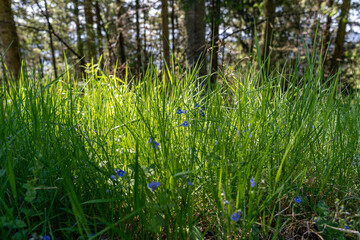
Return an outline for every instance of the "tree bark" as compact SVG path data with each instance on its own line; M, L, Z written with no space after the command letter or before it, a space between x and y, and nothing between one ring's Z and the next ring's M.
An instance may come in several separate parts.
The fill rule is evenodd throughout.
M344 54L344 46L346 31L346 27L351 1L349 0L343 0L343 2L341 8L341 12L340 16L338 29L335 41L335 45L334 52L332 58L331 69L331 73L334 74L338 71L339 66Z
M261 58L264 62L268 59L270 50L270 45L271 37L273 32L275 9L276 7L275 0L264 0L264 20L265 20L262 27L261 38Z
M48 30L50 45L51 54L52 58L52 62L54 71L54 75L56 79L58 77L57 70L57 65L56 61L55 50L53 42L53 36L52 38L53 33L52 24L51 26L50 19L48 11L47 2L46 0L44 1L45 9L45 15L48 27Z
M168 9L168 0L161 0L161 7L162 25L162 33L163 51L163 55L165 62L169 67L170 64L170 58L169 39L169 32Z
M19 50L19 39L16 30L16 26L14 20L13 12L11 8L11 4L10 0L0 0L0 50L0 54L3 55L8 47L10 46L4 58L6 64L11 75L12 73L15 81L18 79L21 66L21 63Z
M97 34L98 46L98 50L99 56L103 54L103 39L101 26L101 14L99 0L96 0L95 3L96 22L97 28L96 27Z
M87 46L88 50L87 48L88 55L87 53L88 62L92 60L92 58L96 58L96 52L95 39L95 35L93 25L94 25L92 8L92 4L91 0L84 0L85 19L86 23L86 31L87 39L86 37Z
M322 59L325 60L326 56L326 51L328 50L330 43L330 29L332 22L332 18L330 12L327 15L327 19L325 28L324 37L324 43L323 41L324 46L322 54ZM334 2L334 0L329 0L328 2L328 6L329 10L331 10L333 6Z
M122 64L126 62L125 47L124 49L125 42L123 34L123 19L122 21L123 13L123 4L121 0L116 0L117 12L117 17L116 22L117 32L116 49L117 57L120 58L121 65Z
M140 5L139 0L136 0L136 37L137 55L137 70L139 73L142 68L141 53L141 47L140 30L140 24L139 19Z
M220 0L212 0L212 14L211 19L212 39L212 55L211 72L213 73L217 72L218 68L218 63L219 41L219 33L220 19L219 19L221 14L220 11ZM214 84L216 83L217 76L218 75L214 74L211 77L211 83Z
M187 60L189 67L194 66L198 62L200 65L200 72L199 70L200 75L206 75L206 66L205 49L206 45L205 40L205 0L188 0L185 5L185 25L187 34L186 55Z

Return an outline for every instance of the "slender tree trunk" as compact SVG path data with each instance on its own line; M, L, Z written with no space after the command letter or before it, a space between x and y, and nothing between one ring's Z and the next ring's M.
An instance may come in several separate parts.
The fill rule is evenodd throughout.
M161 4L162 28L162 33L163 51L163 55L165 62L169 67L170 64L170 58L169 39L169 29L168 24L169 26L168 15L168 0L161 0Z
M205 49L206 45L205 40L205 0L198 0L194 1L192 0L188 0L185 5L185 23L187 35L186 53L187 61L189 66L194 66L199 60L199 64L201 64L200 75L206 75L206 66Z
M212 39L212 55L211 72L213 73L217 72L218 68L218 62L219 42L219 33L220 19L219 19L221 14L220 11L220 0L212 0L212 14L211 19ZM214 84L216 83L217 76L218 75L214 74L211 77L211 83Z
M140 5L139 0L136 0L136 35L137 53L137 70L139 73L142 68L141 53L141 47L140 30L140 24L139 20L140 10Z
M116 49L117 57L120 58L121 65L122 64L126 62L125 47L124 49L125 43L125 42L123 34L123 22L122 18L123 14L123 4L121 0L116 0L117 10L117 15L116 24L117 30Z
M332 22L332 18L330 14L329 12L327 15L327 19L325 28L324 37L324 43L323 41L324 47L322 55L322 58L325 59L326 57L326 51L328 50L330 43L330 29ZM328 3L328 8L331 9L332 9L334 2L334 0L329 0Z
M0 0L0 55L3 55L8 47L10 46L4 58L6 64L11 74L12 73L15 81L18 79L21 66L21 63L19 51L19 41L14 20L13 12L11 8L11 4L10 0Z
M93 58L97 59L96 58L96 54L95 35L93 25L94 25L92 7L92 1L90 0L84 0L85 19L86 23L86 31L87 39L86 37L87 47L87 56L89 62Z
M48 11L47 2L46 0L44 1L45 9L45 16L47 21L48 29L50 43L50 47L52 58L52 62L54 71L54 75L56 79L58 77L57 72L57 66L55 52L53 41L53 31L52 27L50 23L50 19Z
M343 0L343 2L341 8L341 12L340 16L338 29L337 34L335 41L335 46L333 56L332 55L331 73L334 74L336 73L338 69L344 53L344 46L346 31L346 26L351 3L350 0Z
M264 17L265 21L262 28L261 37L261 59L265 61L266 60L268 59L270 50L270 45L271 37L273 32L275 9L276 7L275 0L264 0Z
M84 53L83 52L83 42L81 38L81 32L82 32L80 23L79 14L79 0L75 0L73 1L74 5L75 25L76 25L76 35L77 41L76 39L77 46L77 50L80 56L83 57ZM76 66L76 71L81 77L82 72L82 68L79 63Z
M96 0L95 3L96 21L97 29L96 27L97 34L98 46L98 50L99 56L103 54L103 40L102 31L101 18L101 14L99 0Z
M171 28L172 34L172 50L174 55L176 55L176 49L175 45L176 47L175 38L175 13L176 15L175 10L175 0L171 0L171 26L172 30Z

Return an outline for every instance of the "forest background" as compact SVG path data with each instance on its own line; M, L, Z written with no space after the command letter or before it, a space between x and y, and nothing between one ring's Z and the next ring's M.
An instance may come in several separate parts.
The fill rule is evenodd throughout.
M0 43L2 55L12 42L1 68L4 77L4 62L17 76L22 58L30 69L35 69L42 76L49 73L56 78L65 68L65 57L78 74L82 72L86 63L95 62L102 56L101 66L111 69L116 65L118 74L123 74L126 62L134 76L144 71L149 62L156 64L160 68L175 55L177 65L185 66L186 62L191 65L198 60L202 52L206 52L203 73L212 72L223 69L223 66L243 66L247 63L257 60L256 43L257 37L261 45L261 60L270 60L271 67L296 62L296 55L304 60L306 48L317 52L317 59L324 62L324 80L331 72L335 73L340 66L342 70L341 81L347 86L354 87L360 73L355 64L359 61L360 19L360 2L355 0L338 1L334 0L297 1L279 0L234 0L213 0L181 1L177 0L147 1L74 0L70 1L56 0L36 1L28 0L0 0Z

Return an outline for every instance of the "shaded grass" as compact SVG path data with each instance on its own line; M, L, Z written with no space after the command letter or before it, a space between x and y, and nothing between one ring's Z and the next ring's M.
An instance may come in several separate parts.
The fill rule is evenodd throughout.
M218 74L220 80L215 89L201 94L197 88L197 71L171 70L169 80L150 65L140 81L116 78L103 72L95 65L87 70L83 86L76 85L68 71L56 80L44 79L23 73L16 90L2 87L0 112L1 212L0 229L2 238L24 239L35 233L39 236L49 235L53 239L99 238L120 239L151 239L155 238L178 239L286 238L303 235L306 231L296 231L307 221L310 230L326 237L340 238L352 235L324 226L329 226L359 230L359 201L359 101L342 98L337 92L336 76L323 85L321 68L309 58L301 75L297 67L284 67L281 72L274 71L265 78L250 65L246 71L229 68ZM151 190L147 185L153 181L161 183L157 189ZM126 172L124 177L117 177L115 168ZM236 222L230 219L235 212L241 219ZM297 195L302 200L298 203L294 201ZM182 124L186 121L190 124L185 128ZM260 78L263 85L257 87ZM252 177L256 186L251 186ZM115 182L110 176L116 175ZM183 113L177 114L179 107Z

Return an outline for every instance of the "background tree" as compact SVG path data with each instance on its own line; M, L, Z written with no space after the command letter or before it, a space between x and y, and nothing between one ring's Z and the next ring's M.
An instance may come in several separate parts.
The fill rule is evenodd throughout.
M14 76L15 80L18 78L21 65L19 47L19 41L14 20L13 12L12 12L10 0L0 0L0 45L1 55L3 55L8 47L8 50L4 58L6 63L7 67Z
M201 64L200 75L206 75L206 59L204 53L206 45L205 38L205 0L197 0L191 1L189 0L185 2L185 23L187 35L186 56L189 66L193 66L199 59L199 64Z
M162 25L162 31L163 49L163 56L165 61L167 65L170 65L170 57L169 38L169 32L168 9L168 1L166 0L161 0L161 7Z

